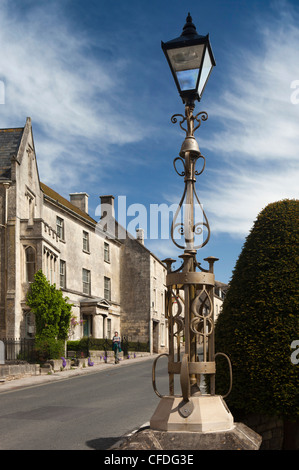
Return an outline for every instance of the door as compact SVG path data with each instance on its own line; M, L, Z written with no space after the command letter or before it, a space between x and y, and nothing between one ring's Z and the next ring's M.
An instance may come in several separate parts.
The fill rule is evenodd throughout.
M84 337L88 337L92 335L91 322L91 316L89 315L83 315L83 335Z

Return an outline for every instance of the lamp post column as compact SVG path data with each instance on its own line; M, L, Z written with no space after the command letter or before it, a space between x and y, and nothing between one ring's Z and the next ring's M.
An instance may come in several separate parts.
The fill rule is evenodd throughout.
M225 356L230 364L229 358L223 352L215 354L214 341L214 262L218 259L213 257L205 258L208 263L208 269L204 269L196 258L197 250L205 246L210 239L210 229L208 221L195 190L196 176L201 175L205 167L205 160L194 137L194 133L207 118L207 113L201 112L194 116L195 100L200 100L203 90L215 63L208 36L199 36L189 14L181 36L166 43L162 43L162 48L165 54L178 90L185 105L185 114L176 114L170 119L174 123L179 122L181 129L185 131L186 135L179 154L174 160L174 168L178 175L184 178L184 191L173 218L171 229L171 238L175 245L184 251L180 256L182 263L178 269L171 269L175 260L169 258L164 261L167 269L166 284L167 288L166 303L166 312L169 330L169 353L163 353L154 360L152 371L153 387L155 392L161 399L150 421L150 429L135 434L133 441L149 446L144 437L154 444L152 449L201 449L240 448L240 436L244 436L243 428L234 434L234 420L223 399L230 391L223 397L215 394L215 359L217 355ZM155 370L157 362L161 356L168 356L169 395L161 395L156 386ZM210 393L204 393L198 385L202 374L210 376ZM182 395L175 394L174 375L179 375ZM244 438L244 449L256 447L251 436ZM181 356L180 339L183 333L185 341L185 352ZM203 164L200 170L196 170L196 164L199 160ZM199 358L199 349L202 345L203 351L202 361ZM124 449L134 448L129 446L125 444ZM195 205L199 207L199 212L195 210ZM181 165L181 171L176 166Z
M152 429L171 430L190 430L203 431L207 427L211 430L216 430L219 425L224 429L231 429L233 418L224 405L220 397L215 396L215 370L213 292L215 283L213 269L216 258L207 258L210 267L205 270L197 260L197 251L208 243L210 236L210 227L205 213L199 200L195 187L196 177L202 174L205 168L205 159L193 134L209 116L203 111L194 116L195 100L199 100L212 67L215 63L209 42L208 36L199 36L189 14L181 37L162 45L181 96L185 105L185 114L174 114L170 120L174 123L179 122L180 127L186 134L178 156L174 160L174 168L178 175L184 178L184 191L173 218L171 229L171 237L174 244L184 252L180 256L182 263L178 269L172 270L173 259L164 260L167 266L167 311L169 326L169 352L168 356L169 396L162 396L156 388L155 371L158 355L153 366L153 384L155 392L162 400L151 420ZM202 374L210 375L211 394L203 396L199 385ZM174 394L174 374L180 375L181 397ZM218 409L216 421L204 418L204 415L210 416L211 409ZM185 350L181 358L179 337L184 334ZM199 360L199 346L203 348L203 359ZM201 169L195 169L198 162L202 163ZM177 354L175 354L175 336L177 340Z

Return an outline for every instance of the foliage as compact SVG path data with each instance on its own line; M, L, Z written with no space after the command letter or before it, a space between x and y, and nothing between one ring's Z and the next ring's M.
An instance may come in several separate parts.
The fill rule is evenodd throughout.
M88 351L93 350L112 350L112 340L100 338L84 337L79 340L71 341L67 341L67 349L70 351L74 351L78 352L82 351L88 354ZM148 343L132 342L123 343L123 348L132 351L132 350L139 351L148 351L149 347Z
M35 275L34 280L27 295L27 304L31 309L35 316L36 332L36 339L48 339L65 340L67 339L70 326L71 314L72 305L68 303L68 298L63 296L61 291L56 288L55 284L52 286L40 269Z
M84 337L79 340L68 341L67 343L67 347L68 351L85 352L87 355L89 350L108 350L112 349L112 340L109 340L101 338Z
M291 342L299 337L299 311L298 284L299 272L298 268L299 254L299 200L283 200L269 205L259 214L252 229L247 238L235 267L228 292L223 305L223 310L218 319L215 329L215 342L217 351L227 353L231 360L233 369L233 389L227 400L229 406L233 409L248 412L282 416L295 420L299 415L299 367L291 362ZM216 389L217 393L225 393L228 387L228 369L222 360L217 360Z
M58 359L64 354L65 348L65 344L64 340L56 340L58 339L47 337L49 338L38 337L35 343L35 347L36 361L40 363L46 362L47 360L54 359Z

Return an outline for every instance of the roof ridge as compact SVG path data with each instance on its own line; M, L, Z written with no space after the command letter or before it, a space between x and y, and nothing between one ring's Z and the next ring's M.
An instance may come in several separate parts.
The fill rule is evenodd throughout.
M0 128L0 131L19 131L24 130L24 126L20 127L14 128L11 127L5 128Z
M40 186L42 191L49 197L54 200L55 200L66 208L71 210L88 221L96 224L97 222L96 220L91 217L88 213L86 213L73 204L67 199L62 196L56 191L51 188L44 183L40 182Z

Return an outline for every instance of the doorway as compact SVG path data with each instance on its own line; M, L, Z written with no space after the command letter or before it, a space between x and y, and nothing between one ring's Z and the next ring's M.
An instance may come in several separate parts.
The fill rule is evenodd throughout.
M83 315L83 335L84 337L88 337L92 335L92 317L89 315Z
M153 321L153 353L158 353L159 351L159 322Z

